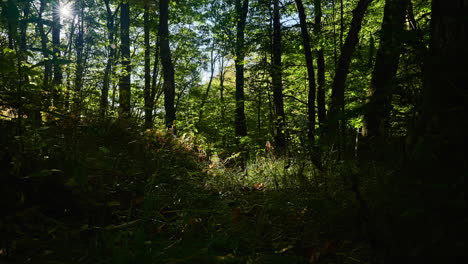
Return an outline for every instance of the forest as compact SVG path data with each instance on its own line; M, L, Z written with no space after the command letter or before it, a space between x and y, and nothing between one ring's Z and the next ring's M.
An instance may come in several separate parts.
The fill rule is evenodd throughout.
M71 263L200 263L392 263L399 257L442 263L468 255L467 177L468 173L468 0L2 0L0 8L0 264L29 263L52 264Z

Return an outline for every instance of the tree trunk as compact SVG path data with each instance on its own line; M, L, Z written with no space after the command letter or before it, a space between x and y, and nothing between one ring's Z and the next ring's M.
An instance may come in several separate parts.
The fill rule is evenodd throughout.
M224 123L225 119L225 107L224 94L225 86L224 88L225 75L225 71L224 66L225 68L224 61L224 56L221 56L220 71L220 75L219 79L220 85L219 90L220 88L220 94L221 112L221 119Z
M150 2L147 0L144 4L144 64L144 100L145 122L145 126L144 124L145 129L151 129L153 125L153 115L152 117L153 109L153 103L151 99L151 76L150 53L150 21L149 6Z
M322 44L323 39L322 34L322 26L321 22L322 14L321 0L315 0L314 4L315 12L315 19L314 32L319 41L317 49L317 85L318 83L317 92L317 100L318 120L321 127L326 123L326 113L325 90L325 63L324 52Z
M356 8L353 12L353 17L351 22L351 26L341 52L332 87L332 95L329 113L328 116L329 121L328 134L332 144L334 142L339 130L339 123L338 119L341 118L342 111L344 110L344 98L345 86L353 53L358 42L358 36L362 26L361 24L368 6L373 0L359 0Z
M203 94L202 100L199 107L199 111L198 122L201 123L202 121L204 107L208 98L214 76L215 66L217 56L214 56L214 42L210 53L210 78L208 83L207 88L204 95Z
M150 96L150 100L152 104L152 108L154 111L154 107L156 103L159 99L163 92L161 88L161 83L159 80L160 76L159 75L159 65L160 57L159 38L160 37L156 36L155 46L154 61L152 76L151 91ZM158 27L158 33L159 31L159 25ZM152 114L152 119L153 117L153 111Z
M468 231L465 218L467 196L466 191L468 187L466 181L468 146L468 103L467 99L468 91L468 21L466 17L468 10L468 2L457 0L432 0L431 37L429 55L425 62L422 112L415 131L416 137L412 142L410 160L408 165L409 169L402 177L401 181L411 181L408 188L408 192L418 193L419 208L411 207L411 210L421 212L417 218L403 226L404 230L415 230L411 234L405 233L401 238L408 246L421 241L433 241L418 250L420 255L429 256L451 255L458 256L466 256L466 238ZM401 220L394 230L402 230ZM407 212L409 207L405 206L402 212ZM427 234L428 227L434 230ZM412 245L408 252L415 251ZM434 233L441 234L435 237Z
M58 86L62 84L63 75L62 72L61 64L56 61L61 57L60 44L60 31L61 27L60 22L60 15L57 7L60 1L56 0L52 2L53 8L52 34L53 56L54 61L53 68L53 82L52 93L53 103L55 107L60 108L62 107L61 96L59 92Z
M423 107L421 135L424 135L425 148L432 148L430 153L434 154L430 158L438 159L445 166L440 168L440 173L437 177L444 175L449 176L449 172L443 172L446 168L452 166L449 170L455 173L451 176L460 176L459 180L463 180L463 171L467 171L466 159L468 146L467 133L468 135L468 105L467 101L468 87L468 22L465 17L468 6L467 1L449 0L432 0L432 16L431 27L432 33L429 58L426 64L425 83L423 94ZM455 170L462 167L466 168L463 170Z
M247 129L245 113L244 108L245 95L244 94L244 75L245 43L245 38L244 34L248 10L249 0L243 0L243 2L240 0L236 0L235 4L237 23L235 55L236 85L236 91L235 95L236 101L235 124L235 133L237 137L242 137L247 135Z
M333 52L334 69L336 69L337 65L337 59L338 55L337 48L336 42L337 44L336 35L336 20L335 22L336 14L336 5L335 0L332 0L332 18L333 24L333 46L334 54Z
M42 16L46 7L46 0L41 0L40 4L39 13L38 29L40 36L41 40L41 44L42 54L44 58L45 62L49 60L49 53L47 52L48 48L47 45L48 41L44 28L44 21ZM51 77L52 65L50 62L46 62L44 68L43 85L46 89L48 88Z
M308 137L310 142L313 143L315 134L315 96L316 90L315 77L311 47L311 42L310 37L307 26L306 16L302 0L295 0L297 8L300 21L301 32L303 41L305 57L307 67L308 83L308 89L309 87L308 96Z
M83 52L84 48L84 1L78 1L76 5L76 11L79 12L78 33L75 43L76 53L76 67L75 82L74 95L73 99L74 103L73 105L74 111L73 111L75 115L79 116L81 111L81 103L82 99L81 92L83 86L84 64Z
M105 70L103 80L103 84L101 93L100 104L100 117L101 119L105 118L107 114L108 104L109 89L111 81L110 81L112 73L112 67L114 63L115 56L116 46L114 42L114 17L115 13L113 14L109 4L109 0L104 0L106 6L107 16L107 21L106 21L109 46L108 49L108 56Z
M167 128L174 128L174 123L176 119L176 112L174 104L175 98L175 89L174 68L171 57L171 52L169 42L168 17L168 12L169 0L160 0L159 6L160 10L160 15L159 19L160 27L159 33L160 43L160 49L161 61L163 70L164 84L163 83L164 91L164 103L166 114L165 122Z
M274 101L276 113L276 129L275 140L276 150L278 154L285 154L286 149L285 122L284 104L283 100L282 81L282 66L281 57L282 53L281 48L281 26L280 15L279 0L274 0L273 15L273 37L272 58L273 56L271 73L272 75L272 85ZM315 100L315 90L313 98Z
M130 107L131 91L130 89L131 85L131 76L130 53L130 40L129 36L130 18L130 12L129 1L127 0L121 4L121 15L120 19L121 29L121 49L122 63L123 73L120 79L119 84L119 116L122 118L126 118L130 117L131 105Z
M340 51L342 51L343 47L344 28L344 7L343 0L340 0Z
M364 115L364 135L375 143L379 142L383 143L387 133L388 120L390 116L392 95L395 84L395 79L399 63L402 45L401 36L403 32L405 17L405 12L400 11L407 6L410 0L387 0L385 4L384 15L381 30L380 43L372 76L371 83L368 93L369 97L368 108Z

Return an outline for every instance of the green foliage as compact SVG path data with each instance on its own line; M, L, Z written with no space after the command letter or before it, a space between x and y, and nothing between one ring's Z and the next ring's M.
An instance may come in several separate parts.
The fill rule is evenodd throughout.
M0 205L0 259L15 263L31 262L44 263L331 263L380 262L390 255L423 255L439 248L443 253L450 252L451 237L445 232L443 217L430 217L432 211L448 215L463 209L464 201L459 197L447 201L440 197L452 189L448 184L423 184L409 173L405 140L417 115L422 95L424 66L422 60L430 43L431 1L412 0L416 25L406 24L401 39L404 43L397 75L393 81L388 136L374 157L362 160L360 131L367 108L368 92L378 47L385 0L373 1L366 14L346 85L344 111L324 124L317 124L318 133L313 147L308 137L308 79L294 1L282 1L282 68L288 144L287 155L277 157L273 143L276 116L271 85L271 1L251 0L246 28L245 105L248 135L239 139L234 136L235 94L236 75L233 63L236 38L236 19L233 0L170 1L170 42L175 71L177 120L174 134L164 128L163 83L161 64L157 61L158 1L150 1L150 61L155 94L154 127L144 131L144 78L143 1L130 1L132 118L118 120L119 80L124 71L121 65L119 30L119 1L109 1L110 17L102 0L76 1L76 6L84 4L83 16L76 10L71 17L61 19L60 57L53 57L51 38L53 5L47 0L41 14L40 1L10 0L1 2L0 35ZM312 36L312 49L323 48L325 56L325 91L328 106L340 51L340 34L345 38L357 1L344 1L342 22L339 1L323 1L322 33ZM78 45L76 35L80 26L77 21L83 21L83 87L77 91ZM327 125L338 120L343 124L338 144L328 143ZM109 72L109 95L103 95L104 72L112 49L115 53ZM431 161L431 148L418 140L416 151L424 160ZM304 2L310 25L314 16L312 2ZM54 69L63 70L62 83L56 83ZM103 99L109 105L105 116L101 115ZM452 247L461 253L462 242ZM114 19L113 30L109 32L110 18ZM40 23L45 33L41 36Z

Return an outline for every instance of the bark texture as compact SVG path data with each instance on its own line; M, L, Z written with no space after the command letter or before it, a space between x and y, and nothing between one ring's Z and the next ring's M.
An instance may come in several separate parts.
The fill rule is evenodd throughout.
M346 81L349 71L352 56L358 43L358 38L364 16L367 9L372 0L360 0L353 12L353 16L348 34L342 48L338 64L332 86L332 96L328 118L329 120L328 135L332 142L334 142L339 131L339 121L342 117L342 113L344 109L344 97Z
M305 11L302 0L295 0L297 8L300 21L301 33L303 41L305 57L307 69L308 81L308 133L309 141L313 143L315 135L315 100L316 88L314 68L313 63L313 59L311 47L311 39L308 31Z
M314 2L315 16L314 33L316 37L319 41L317 48L317 106L317 110L318 122L322 128L326 122L326 111L325 88L325 62L324 51L322 45L322 23L321 21L322 17L322 13L321 0L315 0Z
M235 95L236 99L235 126L235 133L237 137L242 137L247 135L247 129L245 113L244 106L245 97L244 90L244 81L245 37L244 33L246 24L249 2L249 0L235 0L235 6L237 23L236 30L236 42L235 53L236 87L236 91Z
M175 98L175 87L174 72L174 68L171 57L171 52L169 42L169 34L168 25L169 11L168 9L170 0L161 0L159 4L160 12L159 22L160 24L159 36L160 40L160 50L161 60L163 71L164 82L163 86L164 92L164 104L166 113L165 122L167 128L173 128L176 119Z
M129 36L130 20L130 9L129 2L127 1L121 4L121 15L120 20L121 28L120 32L121 42L121 47L120 47L122 59L122 64L123 72L119 82L119 99L120 109L119 113L120 117L125 118L130 117L130 105L131 93L130 89L131 83L131 74L130 51L130 40Z
M280 13L279 0L274 0L273 15L273 39L272 56L272 68L271 72L272 76L272 85L274 102L275 106L276 115L275 126L276 124L275 144L277 153L281 155L285 154L286 148L286 134L284 106L283 96L282 77L282 66L281 57L282 53L281 48L281 28Z
M384 15L382 23L379 49L377 52L376 60L368 93L369 97L368 107L364 117L364 135L371 139L375 139L383 144L388 130L388 124L391 108L391 99L395 84L395 79L398 68L402 45L402 36L405 18L405 12L402 12L402 9L406 10L409 0L387 0L385 4Z

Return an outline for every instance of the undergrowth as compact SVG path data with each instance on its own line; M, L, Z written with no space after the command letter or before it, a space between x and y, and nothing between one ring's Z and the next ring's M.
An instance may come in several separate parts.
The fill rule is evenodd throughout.
M28 128L18 134L10 124L2 124L5 147L0 154L3 166L2 172L2 215L0 226L2 237L0 256L6 260L22 263L306 263L344 263L369 262L374 256L371 245L362 226L362 207L348 178L356 169L353 165L336 162L323 171L318 169L306 158L295 157L277 158L268 153L251 159L243 169L236 165L241 157L236 153L224 158L209 153L192 135L177 137L165 131L136 132L127 125L116 122L105 124L68 124L52 125L38 129ZM360 185L364 196L369 193Z

